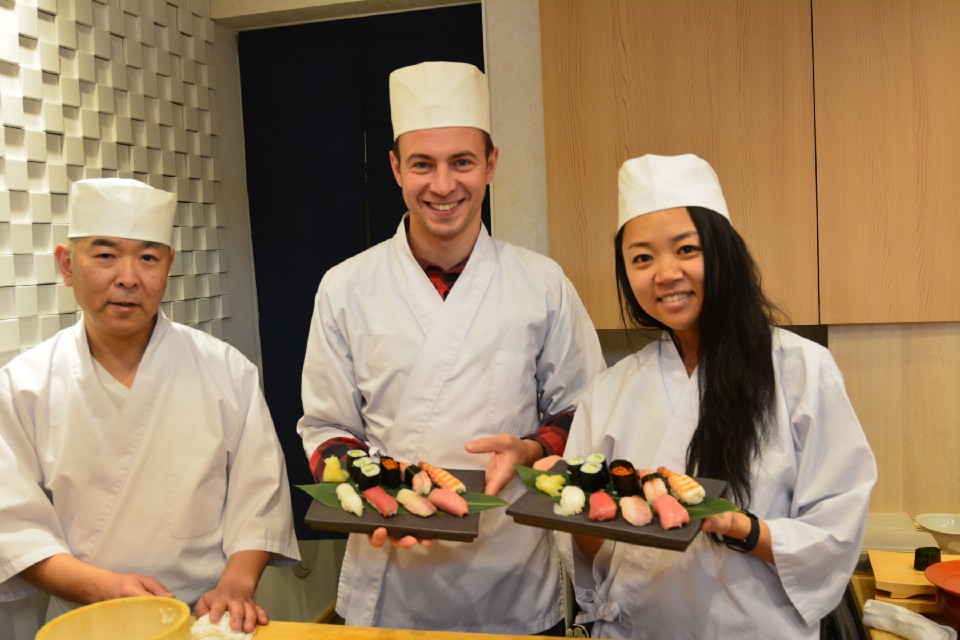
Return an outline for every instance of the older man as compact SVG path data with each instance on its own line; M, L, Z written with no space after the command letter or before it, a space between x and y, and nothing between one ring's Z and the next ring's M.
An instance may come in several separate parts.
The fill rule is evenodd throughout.
M12 600L39 589L52 594L50 616L76 605L134 595L168 595L196 605L197 616L209 612L215 621L229 610L233 627L251 631L268 620L265 611L254 603L254 591L266 563L298 559L284 459L261 391L255 367L236 349L204 333L168 321L160 309L174 252L170 247L176 203L174 195L128 179L79 180L71 189L69 241L54 251L66 286L72 286L83 320L11 361L0 372L0 503L0 599Z
M556 263L541 255L491 238L480 220L481 206L500 154L491 141L488 91L485 76L472 64L429 62L393 71L389 80L395 144L389 158L408 209L393 238L329 270L320 282L304 365L302 395L305 414L297 426L317 478L325 460L350 448L371 448L405 461L428 460L454 469L486 469L486 491L513 500L524 491L512 464L530 465L546 453L562 453L576 399L603 364L597 335L574 288ZM387 546L382 528L370 537L351 535L341 575L337 609L348 624L474 632L564 634L558 563L549 536L540 530L516 525L501 509L482 513L479 538L473 543L434 542L422 545L408 537Z

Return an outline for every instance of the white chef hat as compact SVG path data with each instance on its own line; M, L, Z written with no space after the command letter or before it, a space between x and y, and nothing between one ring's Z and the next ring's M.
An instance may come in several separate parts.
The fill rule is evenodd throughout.
M154 188L138 180L118 178L83 179L73 183L70 190L68 238L98 236L113 237L161 243L170 246L176 209L176 198L174 194Z
M713 210L729 220L729 215L723 194L716 173L706 161L695 155L662 156L650 154L625 161L619 172L619 206L618 229L635 217L660 210L682 207L695 206Z
M400 68L391 73L389 79L390 98L394 140L404 133L415 130L451 127L473 127L491 134L490 117L489 91L485 75L474 65L456 62L433 61Z

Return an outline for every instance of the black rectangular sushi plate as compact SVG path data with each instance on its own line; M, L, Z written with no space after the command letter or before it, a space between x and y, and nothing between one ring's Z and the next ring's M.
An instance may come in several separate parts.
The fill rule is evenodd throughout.
M401 512L388 518L383 517L374 511L365 509L361 517L338 508L328 507L314 500L310 504L304 522L313 529L339 532L368 534L380 527L386 528L389 536L398 538L409 534L420 539L431 539L470 542L478 537L480 513L472 513L460 518L439 510L431 516L423 517ZM463 482L468 492L483 493L486 473L482 470L460 470L448 469L452 474Z
M666 530L661 527L656 516L645 526L635 526L625 521L619 511L614 519L606 521L593 521L588 518L589 500L580 514L569 516L556 515L553 510L554 501L537 490L528 490L505 511L519 524L645 546L671 550L684 551L700 532L701 520L693 520L682 527ZM727 485L726 481L704 478L695 478L703 486L707 496L722 497ZM551 471L557 473L565 473L566 465L561 460Z

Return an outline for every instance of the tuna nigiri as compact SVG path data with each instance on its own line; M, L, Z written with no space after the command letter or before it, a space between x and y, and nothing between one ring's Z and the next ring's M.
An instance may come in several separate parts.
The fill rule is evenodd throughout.
M652 469L643 469L636 472L641 483L643 494L648 503L653 504L658 497L669 492L662 478Z
M653 514L649 505L645 500L638 495L633 495L620 498L619 506L624 519L629 523L635 526L643 526L649 524L653 518Z
M658 497L654 503L653 508L659 519L661 527L665 530L679 527L689 523L689 515L686 509L679 503L675 497L669 494L665 494Z
M429 516L436 512L436 506L424 497L409 489L405 488L401 488L396 495L397 502L413 514L423 517Z
M705 498L705 491L701 485L688 475L681 473L676 473L663 466L662 466L658 468L658 472L667 482L673 495L678 498L681 502L692 505L699 504Z
M469 512L469 508L464 498L452 490L440 488L436 488L431 491L428 497L429 501L438 508L452 515L460 517L466 516Z
M560 503L554 504L553 509L554 513L558 515L569 516L581 513L586 501L586 497L583 491L580 487L570 485L563 488L560 494Z
M363 496L371 506L372 506L384 517L389 517L395 515L398 510L398 502L384 490L381 486L374 486L363 491Z
M588 516L590 520L601 521L613 519L616 515L617 511L617 506L612 497L603 490L598 490L591 494L589 500L589 511Z
M352 485L343 481L336 488L336 493L342 507L346 511L361 517L363 513L363 504L361 499Z
M458 479L446 470L421 461L417 465L428 473L434 484L443 489L451 490L457 493L464 493L466 489L465 485Z

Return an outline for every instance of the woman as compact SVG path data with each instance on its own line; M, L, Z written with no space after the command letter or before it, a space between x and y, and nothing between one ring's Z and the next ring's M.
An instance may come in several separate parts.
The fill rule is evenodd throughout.
M827 349L772 325L773 308L762 292L758 271L740 235L732 228L717 176L705 161L693 155L669 157L648 155L624 163L619 176L619 230L616 240L616 269L623 316L639 328L657 330L661 337L597 377L577 408L566 450L568 457L597 452L631 461L639 469L663 466L693 475L726 480L732 500L748 511L727 513L703 520L701 534L684 553L557 533L583 611L578 621L595 620L594 637L666 638L818 638L820 620L839 603L858 556L877 465L845 392L840 372Z

